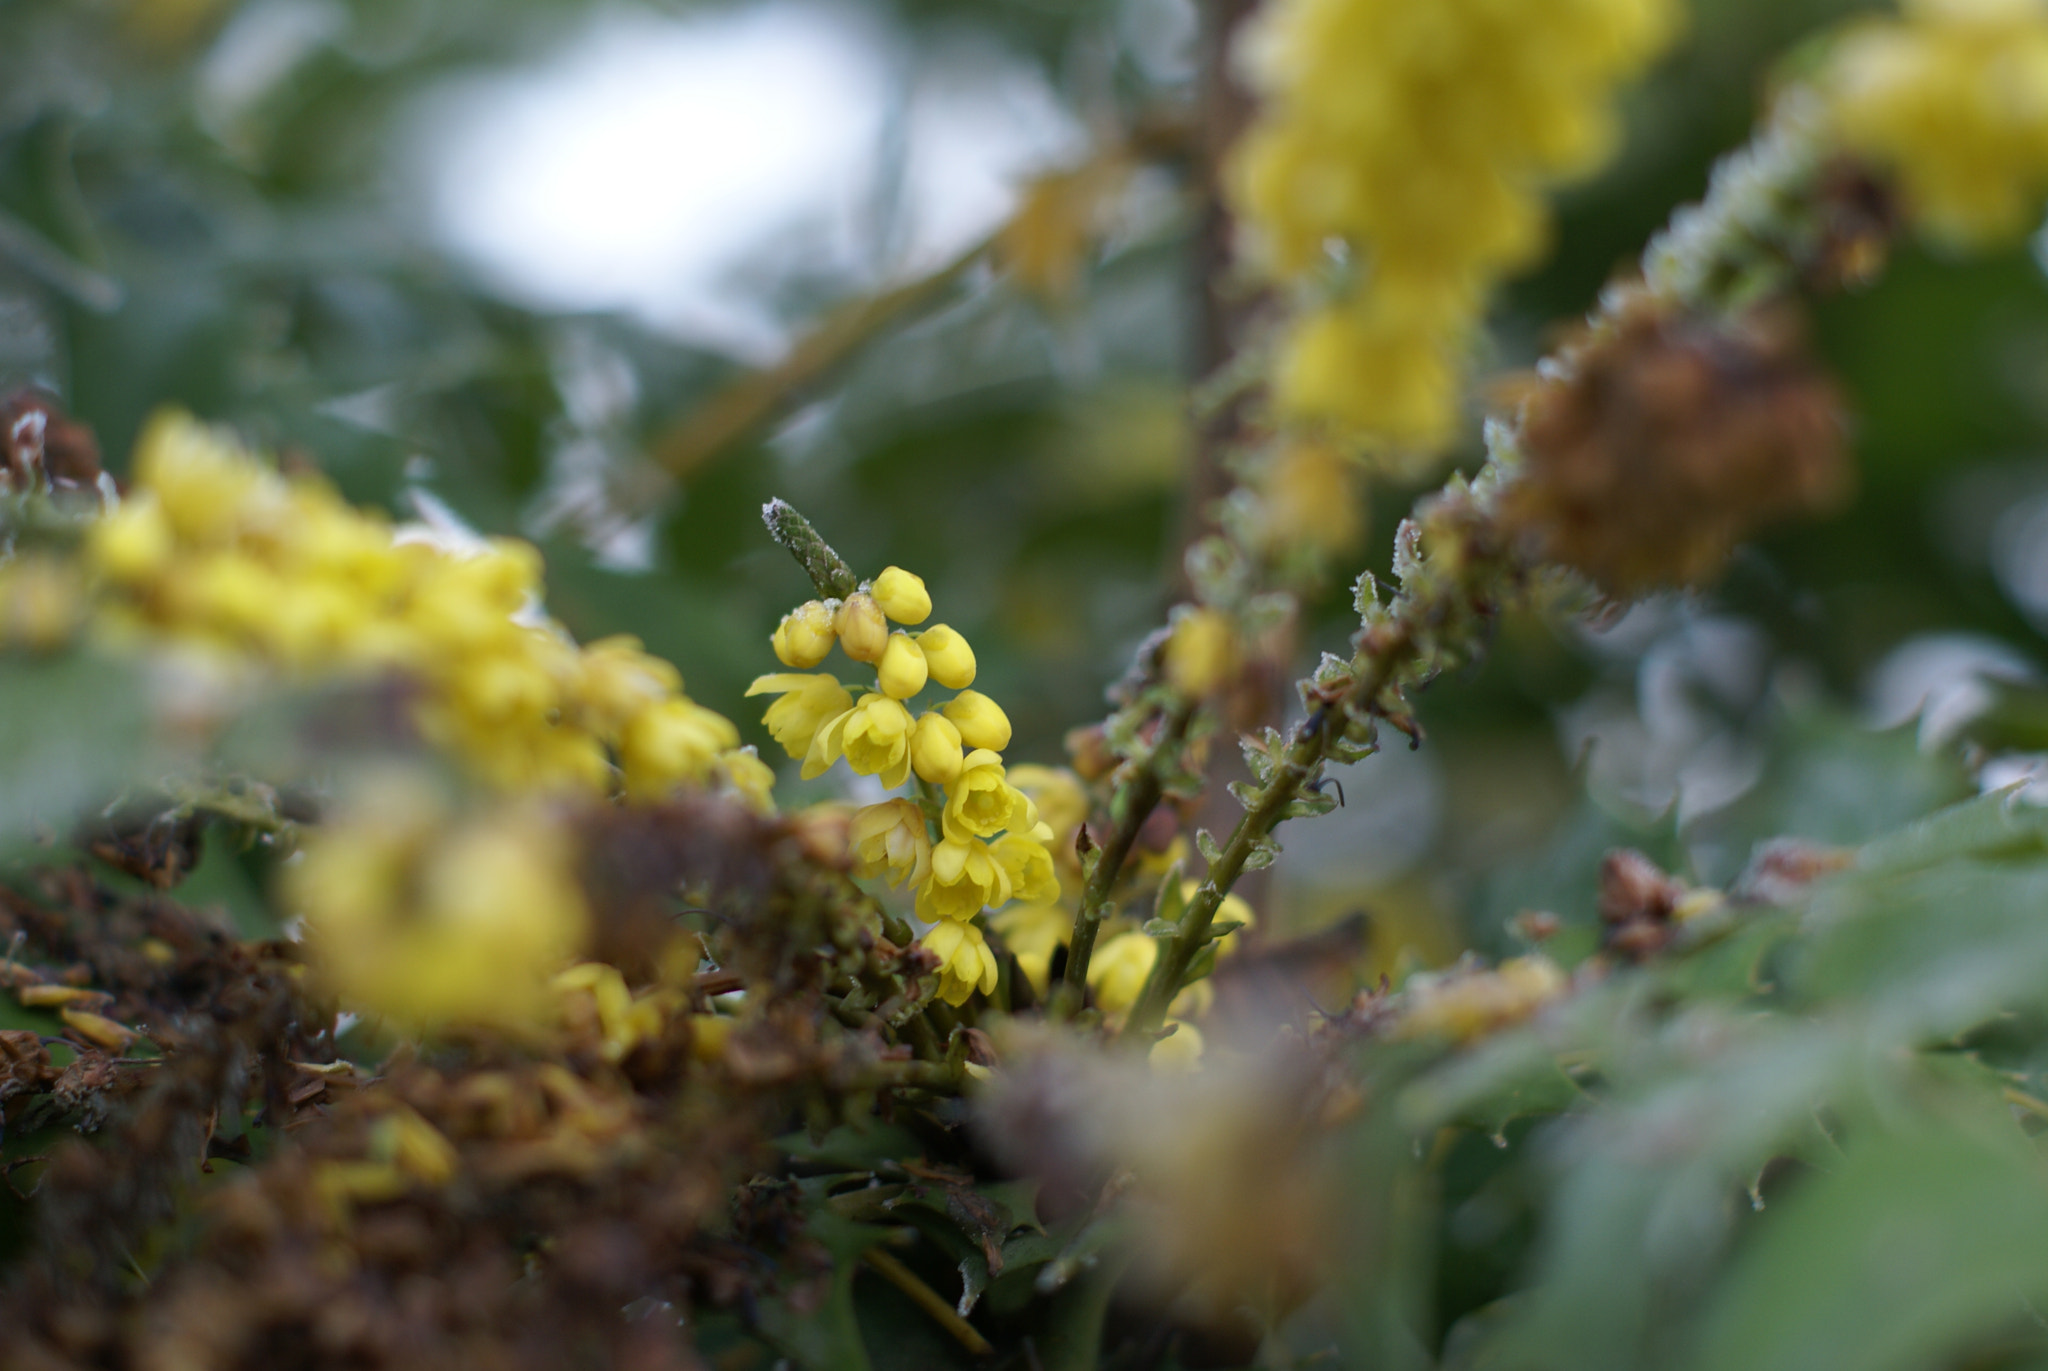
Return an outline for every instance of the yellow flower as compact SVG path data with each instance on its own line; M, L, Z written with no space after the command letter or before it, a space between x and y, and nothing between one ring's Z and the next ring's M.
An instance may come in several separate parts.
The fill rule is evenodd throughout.
M819 730L805 758L802 774L806 780L821 774L843 754L855 774L880 776L885 787L894 788L905 783L910 771L910 741L914 726L911 714L899 701L872 692Z
M1037 822L1036 812L1029 799L1006 780L1001 759L994 751L980 748L966 756L959 775L948 785L943 824L947 836L955 838L973 837L988 838L1011 828L1028 829Z
M990 848L1007 876L1015 899L1032 902L1052 902L1059 897L1060 889L1051 854L1043 844L1033 838L1013 833L996 841Z
M913 765L919 777L929 783L939 785L949 784L959 775L963 762L963 744L958 728L941 714L929 710L918 719L912 746Z
M1849 148L1897 172L1908 212L1930 236L1967 249L2013 240L2038 223L2048 186L2048 8L2034 0L1920 0L1905 4L1902 19L1869 22L1852 28L1833 51L1820 84L1837 132Z
M896 632L891 635L877 668L879 684L884 693L898 700L907 700L923 689L926 683L928 670L925 658L907 634Z
M922 946L939 960L941 976L939 997L952 1006L962 1006L977 990L985 994L993 991L998 983L999 966L979 929L967 922L948 921L937 924L921 939Z
M761 760L755 748L747 746L725 752L718 759L716 769L723 790L735 796L759 813L774 814L775 808L772 792L775 777L774 770Z
M871 589L876 602L891 621L912 626L922 623L930 614L932 606L928 591L920 577L891 565L875 580Z
M1088 797L1078 777L1070 770L1033 764L1021 764L1008 768L1007 777L1011 783L1033 800L1042 820L1049 826L1056 839L1070 835L1086 820L1089 809Z
M957 727L964 744L971 748L1000 751L1009 745L1012 735L1011 725L1004 711L987 695L971 690L963 690L951 701L942 706L940 712Z
M584 938L587 917L566 829L551 813L529 805L504 806L467 818L455 818L438 795L411 777L379 779L348 799L333 820L309 833L300 858L285 870L286 899L305 919L308 950L317 973L345 1003L423 1030L458 1023L529 1029L545 1018L546 984Z
M620 634L584 646L576 662L576 681L572 691L580 712L592 728L606 735L616 734L627 722L650 706L680 692L683 680L672 664L646 653L639 639Z
M138 493L92 526L86 539L87 561L102 574L119 583L144 584L161 573L175 552L174 536L163 508L151 493Z
M1141 995L1158 956L1158 941L1144 932L1132 931L1114 936L1097 947L1088 967L1087 982L1104 1014L1119 1019L1129 1012Z
M1238 653L1236 629L1228 615L1211 608L1198 608L1178 614L1164 649L1164 666L1169 683L1184 696L1197 699L1207 696L1223 685L1237 667Z
M1172 1021L1171 1025L1175 1030L1171 1035L1155 1042L1148 1054L1148 1062L1157 1070L1173 1072L1191 1071L1199 1065L1204 1049L1203 1035L1191 1024L1181 1021Z
M1226 188L1264 274L1318 302L1297 318L1276 362L1275 402L1288 418L1341 423L1395 450L1435 449L1455 432L1463 361L1495 281L1532 261L1545 242L1548 215L1537 193L1545 182L1591 170L1613 144L1609 89L1642 69L1670 39L1680 16L1675 0L1580 0L1558 5L1503 4L1493 0L1275 0L1262 8L1240 50L1262 108L1226 167ZM1327 299L1333 243L1359 268L1346 293Z
M931 679L946 689L960 690L972 684L976 674L976 661L972 649L963 636L948 626L940 624L925 630L915 638L926 659Z
M641 712L628 723L619 741L619 756L628 795L637 799L660 798L682 781L702 781L708 777L721 751L738 746L739 734L729 720L685 698L666 700Z
M771 645L782 664L801 670L809 670L823 661L836 641L833 612L824 602L812 600L784 616L771 638Z
M856 593L845 601L837 614L836 625L839 642L846 654L855 660L872 664L880 661L888 645L889 631L883 611L870 594Z
M782 696L764 714L764 721L775 741L793 758L805 758L823 725L854 707L851 694L830 675L781 673L759 676L745 693L749 697L767 692Z
M970 919L985 907L995 907L1007 903L1011 896L1009 877L985 843L975 838L947 837L933 848L929 878L919 890L915 906L919 916L929 921Z
M932 850L924 814L913 800L898 798L862 808L852 818L848 836L857 874L866 877L885 876L892 886L924 883L930 871Z
M1569 979L1556 963L1540 954L1511 959L1494 970L1459 970L1432 977L1416 977L1403 992L1405 1010L1396 1027L1397 1036L1413 1038L1440 1037L1463 1043L1527 1019L1548 1004L1562 997L1569 988Z
M1070 938L1074 913L1063 906L1049 903L1014 904L988 917L1017 962L1020 969L1041 996L1048 991L1051 963L1058 949L1066 945Z
M282 483L225 435L206 426L184 411L162 409L151 417L138 439L133 468L135 486L154 493L172 530L182 542L214 547L229 540L258 504L282 502Z

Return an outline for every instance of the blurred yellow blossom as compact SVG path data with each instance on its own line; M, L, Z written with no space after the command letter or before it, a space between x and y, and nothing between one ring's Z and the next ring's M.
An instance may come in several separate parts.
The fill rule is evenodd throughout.
M1213 608L1191 608L1177 615L1164 649L1164 666L1168 681L1180 694L1198 700L1220 688L1236 669L1238 658L1237 631L1229 616Z
M1158 958L1158 940L1145 933L1131 930L1108 938L1097 947L1087 969L1087 982L1104 1014L1118 1020L1135 1005Z
M977 990L984 994L993 991L998 981L999 969L997 961L980 930L969 922L948 920L938 923L923 936L921 945L939 959L941 975L939 998L955 1006L963 1005Z
M865 807L855 813L849 829L849 845L855 861L857 873L863 876L886 876L892 885L921 884L930 872L932 849L924 814L913 800L898 798Z
M1820 86L1838 135L1852 149L1897 173L1908 214L1933 238L1967 249L2015 240L2038 223L2048 188L2048 5L2038 0L1904 0L1901 18L1869 21L1849 29L1830 54Z

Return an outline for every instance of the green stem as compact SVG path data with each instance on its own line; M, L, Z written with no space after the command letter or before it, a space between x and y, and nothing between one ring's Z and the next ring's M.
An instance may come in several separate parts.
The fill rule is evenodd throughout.
M1237 825L1184 914L1177 933L1165 941L1144 992L1129 1017L1125 1033L1141 1041L1160 1028L1196 954L1206 943L1215 915L1258 846L1284 818L1287 808L1319 774L1334 731L1340 734L1353 711L1373 705L1417 649L1413 634L1403 622L1358 651L1354 681L1341 700L1320 708L1298 727L1293 744Z
M993 1346L927 1284L890 1254L878 1248L869 1248L862 1254L865 1261L906 1295L923 1311L976 1357L993 1356Z
M1181 701L1168 713L1159 735L1135 775L1118 791L1117 804L1122 808L1115 827L1098 854L1081 897L1072 932L1068 958L1057 1003L1064 1017L1078 1007L1085 989L1087 973L1110 892L1114 889L1139 833L1164 794L1160 766L1178 752L1196 709L1192 701Z
M808 520L783 500L776 497L763 506L763 519L772 537L797 560L812 581L821 598L846 598L856 591L860 580L845 561L822 538Z

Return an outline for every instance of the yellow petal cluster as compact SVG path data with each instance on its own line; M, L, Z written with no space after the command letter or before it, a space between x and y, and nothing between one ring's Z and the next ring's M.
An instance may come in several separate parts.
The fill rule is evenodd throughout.
M827 622L849 658L874 665L875 684L857 695L833 676L781 673L760 676L747 693L779 696L764 716L771 733L791 757L803 757L802 776L815 779L843 758L856 775L876 776L889 789L908 785L914 772L929 799L897 797L863 807L853 814L845 839L856 874L912 887L918 917L936 924L922 940L942 964L939 994L955 1005L996 985L996 961L974 919L1017 898L1042 905L1059 899L1062 873L1046 843L1054 838L1031 796L1010 781L1000 754L1013 735L1004 709L987 695L967 688L976 677L976 658L964 636L942 623L913 634L888 629L888 623L919 625L932 614L932 597L920 577L893 565L843 601L814 601L785 616L772 641L784 664L815 664L824 657L810 626ZM931 685L957 692L952 698L913 715L910 702ZM1086 811L1077 783L1059 796L1063 815ZM1038 767L1039 780L1058 776Z
M1454 434L1464 359L1494 283L1539 255L1549 227L1539 191L1546 182L1594 168L1614 142L1609 92L1652 60L1678 27L1677 0L1274 0L1256 21L1242 55L1264 107L1227 168L1228 188L1261 271L1306 298L1276 362L1275 397L1286 414L1351 430L1392 452L1429 453Z
M481 779L502 789L610 791L621 773L628 795L656 799L680 784L710 782L739 744L731 722L686 698L676 670L623 636L580 647L540 611L541 561L531 546L507 539L454 549L353 508L316 474L283 474L185 413L165 411L151 420L137 447L131 496L93 527L86 544L86 567L98 584L100 626L113 639L171 644L231 666L272 670L303 679L395 673L418 683L414 720L421 733Z
M374 780L348 799L335 818L308 833L302 852L284 872L287 905L303 916L312 964L331 990L344 1002L418 1030L468 1024L520 1031L543 1019L551 982L585 937L588 914L574 871L575 853L560 821L536 800L508 800L475 815L456 815L441 794L412 776L388 776Z
M2040 0L1903 0L1900 18L1866 22L1851 29L1836 43L1819 84L1838 138L1851 149L1895 173L1908 215L1932 238L1965 249L2011 241L2037 225L2048 190L2048 4Z

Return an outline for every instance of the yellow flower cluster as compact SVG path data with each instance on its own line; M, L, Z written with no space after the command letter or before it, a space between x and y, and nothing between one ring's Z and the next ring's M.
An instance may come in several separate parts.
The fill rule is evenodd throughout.
M345 1003L419 1030L458 1023L522 1032L547 1018L550 982L583 940L588 920L567 832L538 800L513 800L470 816L457 816L443 794L411 774L374 777L347 797L335 817L309 833L303 850L284 871L286 905L302 916L313 963L330 990Z
M1046 841L1053 836L1032 798L1011 781L1000 754L1011 738L1011 724L998 704L970 687L976 675L976 659L964 636L941 623L911 635L889 623L915 627L929 618L933 604L920 577L892 566L844 600L811 601L786 616L770 641L780 661L798 671L758 677L747 694L776 694L764 717L772 736L812 779L843 758L855 774L877 776L887 788L905 786L913 774L944 797L928 812L915 798L896 798L862 808L852 818L849 835L858 873L915 887L917 915L935 924L922 942L941 962L940 996L955 1006L996 987L998 964L973 918L1012 901L1045 902L1058 898L1059 885ZM835 677L807 670L822 663L836 644L853 660L874 666L877 681L857 697ZM951 700L914 716L908 704L930 683L956 692Z
M315 474L284 475L184 413L168 412L151 421L135 454L132 495L91 530L86 560L101 589L100 625L120 641L170 642L230 666L260 665L303 677L396 672L419 683L415 719L422 733L486 782L507 789L609 791L619 784L633 798L660 798L681 783L721 784L766 809L773 772L740 742L731 722L685 697L677 670L622 636L581 647L539 611L542 562L531 546L504 538L454 551L353 508Z
M1494 970L1460 969L1439 975L1418 975L1403 991L1405 1006L1394 1031L1403 1038L1439 1038L1464 1043L1527 1020L1570 990L1570 979L1557 964L1541 954L1507 960Z
M1671 0L1275 0L1249 34L1248 71L1265 107L1234 155L1228 185L1262 271L1311 295L1276 361L1276 400L1294 418L1334 423L1394 452L1429 452L1454 434L1462 363L1493 283L1538 256L1548 232L1540 185L1596 166L1614 142L1608 92L1648 64L1671 37L1681 16Z
M1871 21L1852 28L1835 46L1819 84L1838 138L1852 150L1896 172L1907 212L1930 236L1958 247L1977 247L2013 239L2037 224L2048 189L2048 4L2040 0L1902 0L1902 18Z

